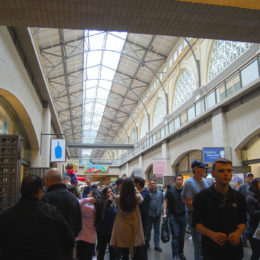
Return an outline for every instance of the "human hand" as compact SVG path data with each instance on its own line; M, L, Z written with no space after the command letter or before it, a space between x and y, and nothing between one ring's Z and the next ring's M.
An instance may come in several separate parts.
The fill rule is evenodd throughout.
M96 201L97 200L93 197L88 197L88 201L90 204L94 204Z
M219 232L212 232L211 236L210 237L214 242L221 246L225 246L224 245L227 239L227 235L223 233Z
M240 241L241 233L237 231L233 231L235 232L229 234L227 239L230 244L234 246L238 244Z
M166 214L163 214L163 220L166 220L167 216Z

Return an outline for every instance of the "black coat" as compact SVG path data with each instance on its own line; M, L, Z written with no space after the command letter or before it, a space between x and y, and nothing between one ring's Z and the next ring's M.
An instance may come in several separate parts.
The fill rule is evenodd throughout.
M246 205L244 196L239 192L230 188L228 192L224 195L216 191L213 184L210 188L205 189L196 194L193 203L192 220L194 229L198 223L215 232L220 232L228 235L236 230L239 224L246 224ZM201 242L203 256L207 256L216 259L237 259L243 256L243 249L242 242L235 246L231 245L227 241L223 247L219 245L209 238L203 235Z
M0 260L14 260L16 259L25 260L45 259L52 260L59 260L64 259L64 256L74 247L74 235L62 214L53 206L34 198L22 198L16 205L1 212L0 217L0 251L2 251L2 256L0 252Z
M58 210L62 213L74 232L75 238L81 230L82 228L82 216L80 206L78 201L74 195L70 192L67 189L66 185L64 184L55 184L50 186L45 194L42 199L44 201L57 207Z
M260 199L259 194L257 197L257 194L251 193L246 199L247 208L248 212L249 220L249 224L246 232L248 237L252 237L260 221Z

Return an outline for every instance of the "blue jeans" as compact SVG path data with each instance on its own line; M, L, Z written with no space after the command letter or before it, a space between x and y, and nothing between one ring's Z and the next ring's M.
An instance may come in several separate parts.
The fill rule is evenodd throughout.
M184 240L187 222L187 220L186 215L182 216L175 216L171 214L169 214L168 219L169 219L169 223L172 236L172 240L171 244L172 248L172 256L174 257L183 254L184 244Z
M201 248L201 234L195 229L190 225L191 234L194 248L194 260L203 260Z
M154 217L149 216L147 220L146 233L146 244L149 244L150 239L151 235L152 225L154 228L154 245L155 247L159 247L160 245L160 221L161 215Z

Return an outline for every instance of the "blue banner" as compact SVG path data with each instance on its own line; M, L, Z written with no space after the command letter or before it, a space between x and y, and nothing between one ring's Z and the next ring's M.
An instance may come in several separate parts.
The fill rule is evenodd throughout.
M207 148L203 148L203 162L206 163L212 163L217 159L226 157L225 156L225 154L224 147L205 147Z

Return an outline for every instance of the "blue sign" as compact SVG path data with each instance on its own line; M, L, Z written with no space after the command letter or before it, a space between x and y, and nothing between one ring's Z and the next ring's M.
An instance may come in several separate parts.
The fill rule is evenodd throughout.
M206 163L212 163L217 159L226 157L225 156L225 152L224 147L205 147L207 148L203 148L203 162Z
M51 139L51 162L63 162L67 159L65 157L66 151L66 143L65 139Z
M62 158L62 149L59 143L59 141L57 145L55 148L55 157L58 159Z

